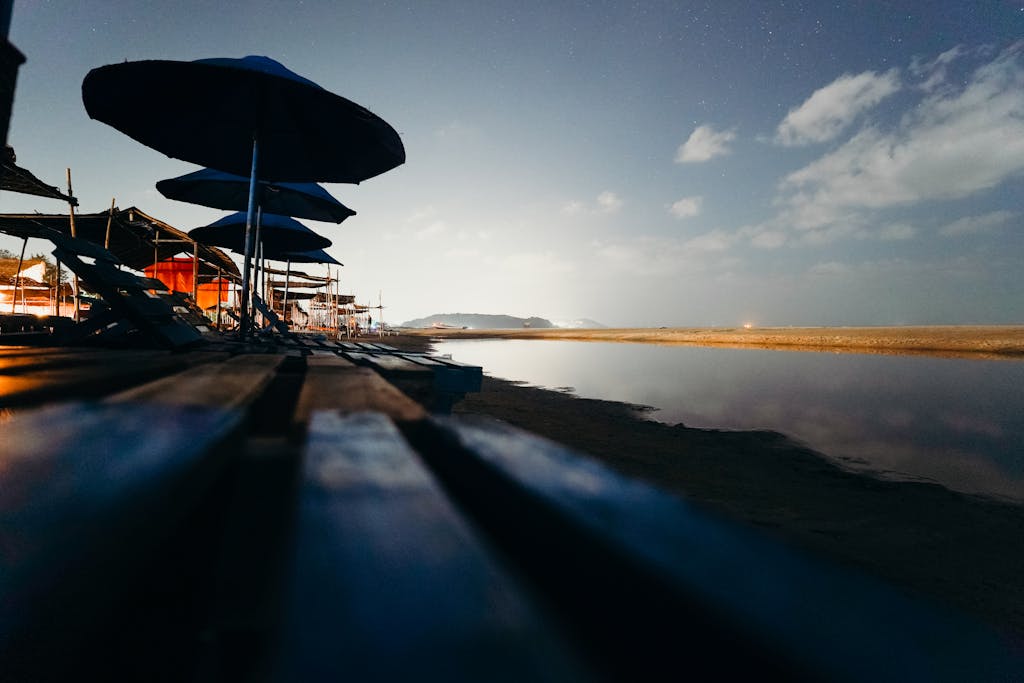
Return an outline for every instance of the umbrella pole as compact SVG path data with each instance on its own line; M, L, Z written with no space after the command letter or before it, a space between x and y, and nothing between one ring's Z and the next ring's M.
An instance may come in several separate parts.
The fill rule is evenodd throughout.
M240 314L240 333L243 340L247 339L249 335L249 304L250 264L249 260L252 253L253 241L255 234L253 227L256 210L256 198L259 152L258 138L254 135L247 212L244 251L243 255L242 292L242 302Z

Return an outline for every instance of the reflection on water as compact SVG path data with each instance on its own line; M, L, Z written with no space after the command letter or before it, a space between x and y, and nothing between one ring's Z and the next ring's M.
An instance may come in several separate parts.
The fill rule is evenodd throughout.
M463 362L478 364L490 375L551 388L573 387L579 396L621 401L656 407L645 417L672 424L681 422L691 427L730 429L768 429L781 432L850 467L871 470L890 477L931 480L960 491L1024 499L1024 362L950 359L915 356L889 356L561 341L499 340L455 340L438 343L438 351Z

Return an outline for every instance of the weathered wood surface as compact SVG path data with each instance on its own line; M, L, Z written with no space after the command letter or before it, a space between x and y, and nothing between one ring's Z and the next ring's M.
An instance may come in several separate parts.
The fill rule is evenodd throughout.
M1010 680L1024 670L1022 654L981 625L909 600L890 588L798 554L747 529L705 514L673 496L616 474L599 464L546 440L494 421L431 417L432 428L422 429L413 441L457 498L547 592L586 634L594 652L616 676L677 679L682 674L726 680L764 680L908 681Z
M224 360L228 355L219 352L199 351L184 353L171 353L160 351L76 351L65 353L54 352L33 357L5 358L0 356L0 407L23 407L50 402L103 396L115 391L143 383L173 372L200 364Z
M306 359L306 373L294 415L294 422L300 428L306 425L314 411L320 409L335 409L347 412L365 411L370 410L379 412L399 421L419 420L426 416L426 410L371 370L359 367L348 361L333 354L329 356L313 355Z
M538 613L534 602L495 562L393 426L381 414L359 413L344 417L325 411L313 413L307 436L295 551L275 676L281 680L570 681L582 676L567 653L564 640Z
M1024 669L1020 658L981 627L909 601L887 589L794 554L782 546L696 510L675 497L622 477L562 447L496 423L436 417L377 372L344 359L338 344L273 344L208 344L209 352L0 349L0 402L20 395L25 403L90 394L105 400L28 410L7 417L0 449L0 680L102 674L107 657L126 678L150 679L160 666L170 678L513 680L586 678L592 665L606 679L1002 680ZM386 354L419 377L434 376L447 360ZM16 385L21 378L47 379L47 390L25 398Z
M151 555L201 497L219 471L243 416L238 411L132 403L87 404L73 403L16 416L3 425L4 438L0 446L0 616L0 670L6 680L40 680L73 666L83 647L96 646L92 635L111 626L105 621L127 593Z
M271 382L278 368L285 358L284 354L251 354L232 357L221 362L204 365L110 396L109 401L124 403L131 402L241 409L256 400Z

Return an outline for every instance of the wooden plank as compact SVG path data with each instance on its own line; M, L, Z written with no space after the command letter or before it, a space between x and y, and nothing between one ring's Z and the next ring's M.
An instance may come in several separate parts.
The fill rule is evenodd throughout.
M271 678L283 680L476 681L570 681L585 678L564 647L564 639L541 617L526 592L497 566L385 415L361 412L344 418L332 412L316 412L311 419L306 445L294 564L288 584L282 638Z
M72 403L16 415L4 425L4 438L0 443L0 637L0 670L6 680L56 680L82 675L73 671L81 656L111 645L99 635L112 625L104 623L146 564L211 484L229 453L242 417L239 411L129 403L94 404Z
M432 356L409 354L399 354L399 357L430 368L433 372L435 380L434 387L437 391L462 394L470 392L480 392L482 385L482 368L478 366L461 365L453 366L444 359Z
M136 402L215 407L239 409L252 403L270 383L284 359L285 354L250 354L237 356L222 362L202 365L111 396L107 401L116 402Z
M195 365L224 359L227 354L214 352L195 352L180 354L161 352L108 352L102 355L84 354L81 358L82 362L62 367L46 368L9 375L0 375L0 407L23 407L51 401L62 401L103 396Z
M600 464L546 440L494 421L430 418L436 432L426 431L413 441L463 504L570 614L614 674L639 679L681 665L695 678L866 681L908 681L1009 680L1024 669L1024 656L981 625L909 600L890 588L805 557L754 532L706 514L675 497L615 474Z
M340 357L314 355L307 358L307 369L295 412L294 423L300 429L304 427L315 410L332 409L348 412L372 410L381 412L397 420L407 421L421 419L426 413L422 407L368 368L360 368Z

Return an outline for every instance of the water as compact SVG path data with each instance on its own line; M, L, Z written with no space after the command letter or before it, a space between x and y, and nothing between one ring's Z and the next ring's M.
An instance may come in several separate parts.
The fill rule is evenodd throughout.
M580 396L628 402L657 408L643 416L666 423L717 429L769 429L785 434L849 468L868 470L885 477L934 481L954 490L1024 501L1024 362L737 349L562 341L498 340L455 340L440 342L437 349L459 361L481 365L487 374L549 388L570 389Z

